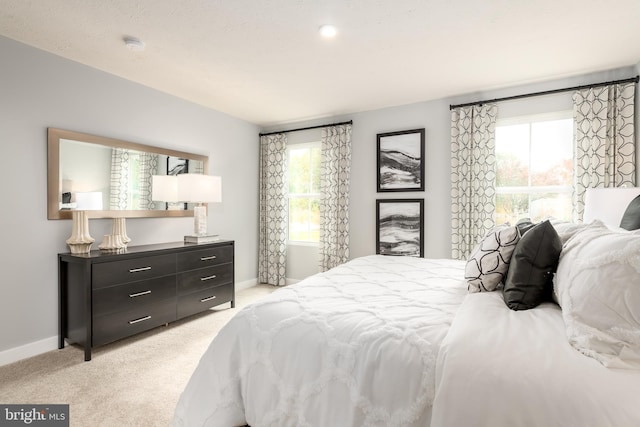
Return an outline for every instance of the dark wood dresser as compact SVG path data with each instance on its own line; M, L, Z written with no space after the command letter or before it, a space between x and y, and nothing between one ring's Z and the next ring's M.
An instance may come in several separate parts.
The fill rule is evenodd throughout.
M120 253L103 253L95 250L88 254L59 253L59 348L64 348L65 340L84 346L86 362L91 360L91 348L112 342L206 310L214 306L229 302L235 307L234 256L234 241L221 240L213 243L203 244L186 244L181 242L130 247Z

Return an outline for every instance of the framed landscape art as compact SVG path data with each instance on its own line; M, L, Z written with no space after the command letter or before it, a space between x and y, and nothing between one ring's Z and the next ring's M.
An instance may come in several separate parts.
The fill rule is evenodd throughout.
M383 133L377 135L377 166L378 170L377 185L377 192L424 191L424 179L425 165L424 161L425 141L425 128L397 132Z
M424 199L376 199L376 254L386 255L424 257L424 238L423 222L424 216Z
M171 156L167 156L167 170L166 175L176 175L186 173L188 173L189 161L188 159Z

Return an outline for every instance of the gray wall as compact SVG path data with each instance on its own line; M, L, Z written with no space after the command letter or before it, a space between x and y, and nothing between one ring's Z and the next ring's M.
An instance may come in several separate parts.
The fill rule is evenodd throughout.
M65 241L71 234L71 220L47 220L46 128L56 127L205 155L209 156L209 173L223 176L223 203L210 205L209 230L236 241L236 281L255 283L257 272L258 198L258 129L255 125L165 94L4 38L0 37L0 141L2 148L0 179L2 183L0 305L0 364L56 347L58 306L57 253L68 251ZM127 219L127 229L132 245L177 241L193 230L193 218ZM90 220L90 234L100 243L103 235L110 232L111 220Z
M640 71L640 65L628 67L570 78L559 79L542 83L468 94L462 96L340 116L267 128L262 131L270 131L303 127L353 119L351 184L350 197L350 258L375 254L375 204L377 198L423 198L425 202L425 256L429 258L449 258L451 253L450 176L450 114L449 105L575 86L633 77ZM426 128L426 175L424 192L390 193L376 193L376 134L422 127ZM572 109L571 91L560 94L499 103L499 118L504 118ZM317 259L308 255L307 248L289 247L288 260L296 260L295 272L310 271L317 263ZM287 277L298 280L305 277ZM636 123L636 129L640 124L640 118Z

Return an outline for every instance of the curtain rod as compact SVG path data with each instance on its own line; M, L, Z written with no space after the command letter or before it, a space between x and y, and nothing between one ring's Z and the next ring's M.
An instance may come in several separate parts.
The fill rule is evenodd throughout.
M614 84L628 83L633 82L638 83L640 76L636 76L636 77L606 82L578 86L566 88L545 91L532 93L499 98L489 100L479 101L455 105L450 105L450 110L457 108L498 102L518 99L537 96L547 95L564 92L584 89L604 86Z
M351 120L343 122L326 124L295 129L278 131L271 132L265 133L259 133L259 136L265 136L282 133L286 133L300 131L313 129L331 126L336 126L348 124L352 124L354 122Z

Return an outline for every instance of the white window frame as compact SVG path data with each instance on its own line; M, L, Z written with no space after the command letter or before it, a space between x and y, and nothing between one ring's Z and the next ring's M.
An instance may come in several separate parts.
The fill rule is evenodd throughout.
M298 149L306 149L317 148L321 149L321 141L313 141L311 142L292 144L287 145L286 151L287 155L287 165L289 165L290 151ZM319 242L315 241L291 240L289 238L290 222L289 224L290 216L288 212L287 219L287 245L296 246L319 246ZM287 192L287 209L289 209L289 200L292 198L316 198L320 199L322 193L291 193ZM290 179L288 175L286 179Z
M529 208L531 205L531 196L536 194L551 193L565 193L571 195L573 188L572 184L564 186L557 185L555 186L531 186L531 169L529 166L528 182L528 186L521 186L495 187L496 195L505 194L527 194L529 197ZM497 119L495 127L499 127L523 124L530 124L536 122L573 119L573 110L563 110L559 111L539 114L533 114L514 117L501 119ZM531 162L531 150L532 144L529 144L529 162ZM529 130L529 141L531 141L531 131L532 127L530 125ZM573 155L575 159L575 148Z

